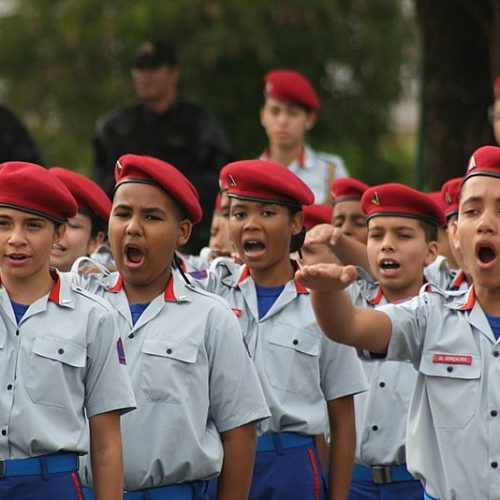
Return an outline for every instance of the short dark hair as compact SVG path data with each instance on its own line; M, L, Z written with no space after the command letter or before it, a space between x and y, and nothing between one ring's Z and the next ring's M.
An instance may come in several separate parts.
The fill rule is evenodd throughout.
M418 220L420 226L423 230L424 231L425 239L427 243L434 241L438 241L438 226L435 224L427 222L422 220Z

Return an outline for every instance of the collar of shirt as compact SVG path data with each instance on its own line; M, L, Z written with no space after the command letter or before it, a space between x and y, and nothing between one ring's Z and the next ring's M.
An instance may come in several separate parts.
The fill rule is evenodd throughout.
M298 157L287 166L291 168L295 166L304 169L309 169L312 165L310 160L312 156L312 150L306 145L304 145L299 153ZM270 152L269 147L261 154L260 159L271 160L270 156Z
M171 274L164 291L164 300L167 302L184 302L190 300L186 295L182 293L185 289L185 285L178 276L175 270L171 270ZM106 286L108 292L115 293L120 293L123 289L123 277L118 273L113 273L105 280L107 281Z
M238 276L234 286L238 286L243 283L248 279L252 279L250 274L250 270L247 265L242 265ZM308 294L309 292L307 288L297 281L293 280L295 288L297 294ZM299 264L294 260L289 260L292 264L294 271L299 270Z

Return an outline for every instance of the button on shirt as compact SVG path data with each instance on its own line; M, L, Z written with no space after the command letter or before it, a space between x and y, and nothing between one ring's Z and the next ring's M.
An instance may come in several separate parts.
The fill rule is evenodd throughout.
M383 465L398 465L406 463L405 446L406 425L409 405L417 377L417 372L410 362L396 362L372 358L368 352L362 351L360 355L369 385L369 391L355 396L356 435L357 433L355 463L368 466ZM359 273L363 278L352 284L348 290L354 304L363 307L374 308L387 303L379 284L370 279L366 273Z
M323 152L313 150L310 146L305 146L298 158L286 166L305 183L314 192L315 204L327 203L330 199L329 191L331 182L337 178L348 177L349 175L341 157ZM260 159L269 159L268 153L264 152Z
M254 368L244 344L242 334L235 317L222 299L185 283L174 271L165 292L153 300L133 325L129 306L121 278L116 272L107 277L92 276L79 278L83 285L101 294L118 310L120 330L123 334L128 366L137 400L137 410L122 418L125 490L132 490L210 478L220 474L223 456L220 433L269 416L269 412ZM86 483L91 484L90 463L86 460L83 476Z
M500 490L500 423L498 415L500 404L500 393L497 382L500 378L500 343L495 339L483 310L477 301L472 289L459 295L437 291L425 292L406 303L382 306L381 310L388 314L392 324L392 333L387 355L388 359L397 360L410 359L419 373L409 415L407 444L409 469L417 478L421 478L428 494L439 499L498 499Z
M295 432L310 435L321 434L328 429L325 401L359 393L366 390L366 381L355 350L329 340L318 328L307 289L293 281L287 282L282 293L263 317L259 320L258 305L255 284L246 266L240 266L226 259L216 259L205 279L199 279L197 283L224 297L238 318L263 388L272 417L259 423L258 430L260 434L275 432Z
M86 413L88 417L114 410L126 411L135 407L135 401L125 365L121 363L117 350L118 337L116 315L105 301L73 286L68 275L59 274L55 285L50 293L31 304L18 325L6 289L0 286L0 459L24 458L63 451L85 453L89 451Z

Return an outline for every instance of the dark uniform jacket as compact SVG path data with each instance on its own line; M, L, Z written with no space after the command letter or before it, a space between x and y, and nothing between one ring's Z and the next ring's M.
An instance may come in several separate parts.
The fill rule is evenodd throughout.
M191 180L199 192L200 200L204 213L203 221L194 228L190 243L185 250L191 253L196 253L208 243L210 222L218 186L218 176L220 168L234 158L230 144L222 127L212 114L196 104L178 100L165 112L160 115L140 104L115 110L102 118L98 123L95 141L95 179L110 195L114 184L113 171L116 160L123 154L129 153L153 156L168 162L175 166Z

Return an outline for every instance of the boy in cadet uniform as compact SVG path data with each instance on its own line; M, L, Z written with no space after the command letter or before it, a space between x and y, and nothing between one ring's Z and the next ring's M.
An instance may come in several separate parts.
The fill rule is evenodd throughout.
M441 209L423 193L400 184L391 183L369 188L365 191L361 200L362 208L368 219L367 255L374 281L360 269L358 279L348 290L353 303L362 307L373 308L382 304L400 301L416 295L424 283L424 267L434 260L437 254L437 229L444 221ZM405 445L406 423L409 403L418 374L410 363L386 362L366 352L360 352L370 387L369 392L355 397L357 445L350 500L390 498L421 499L423 492L419 481L414 479L406 467Z
M268 72L265 76L264 104L260 112L261 123L265 130L269 141L268 147L260 158L277 162L286 166L306 184L313 192L316 203L325 203L329 201L329 188L331 181L335 178L346 177L348 173L341 157L314 150L305 143L305 135L307 131L312 129L320 109L320 101L310 81L303 75L296 71L285 69L279 69Z
M67 221L65 234L54 246L51 253L50 264L61 271L70 271L76 259L87 256L91 259L96 259L98 263L111 264L112 260L108 247L105 243L107 236L107 225L111 209L111 203L105 192L95 182L80 174L61 167L53 167L49 171L60 180L72 194L78 205L78 213Z
M237 320L224 301L185 282L180 273L172 270L176 248L187 243L193 225L199 221L202 215L196 191L190 182L173 166L155 158L128 154L121 157L116 165L116 184L109 226L109 236L118 271L108 276L89 275L86 286L104 297L118 310L120 330L124 335L132 383L135 390L138 406L135 417L123 419L125 499L205 499L206 480L220 474L219 499L246 499L250 484L255 453L255 422L269 415L256 373L245 346ZM84 472L85 483L92 484L88 462ZM87 499L91 497L91 490L86 490Z
M303 206L313 203L313 193L303 182L284 166L266 160L245 160L226 165L220 173L221 185L226 187L230 201L230 235L236 250L244 264L240 266L226 259L217 259L212 265L201 285L219 294L229 302L242 327L248 347L254 361L272 416L258 425L257 455L250 496L251 500L345 498L348 492L355 444L353 404L353 395L366 389L365 381L355 352L328 341L317 328L307 290L292 279L297 265L288 256L299 249L303 240ZM321 435L329 427L331 431L330 472L328 493L315 442L315 436Z
M463 268L463 261L454 244L454 237L456 229L456 223L458 215L459 198L462 178L454 178L447 181L443 184L440 192L441 196L443 211L446 221L446 231L449 242L449 249L454 259L450 260L443 256L438 256L435 261L425 268L424 273L428 281L443 289L456 290L468 289L470 282L470 278Z
M410 360L419 373L409 412L407 442L409 471L423 482L426 499L498 499L500 489L500 420L498 388L495 382L500 375L500 268L500 218L498 209L500 186L500 147L485 146L476 150L470 159L462 184L455 240L473 281L471 288L463 293L441 291L433 288L404 303L386 305L376 310L354 307L343 289L357 277L354 267L319 264L303 268L296 277L311 289L315 313L324 332L332 339L383 355L389 360Z
M368 189L368 185L356 179L347 177L334 180L331 184L330 188L330 192L334 209L334 215L332 221L333 226L340 229L342 234L350 237L366 245L367 237L367 226L366 215L363 211L361 205L361 198L364 192Z
M65 221L76 214L77 206L71 194L59 180L41 166L22 162L8 162L0 165L0 382L2 388L0 404L0 498L10 500L83 499L77 472L79 455L92 451L92 467L96 480L96 498L103 500L119 500L122 494L122 462L120 432L120 414L134 408L135 400L126 369L122 343L118 336L115 313L106 302L72 285L70 276L49 270L50 251L64 233Z

